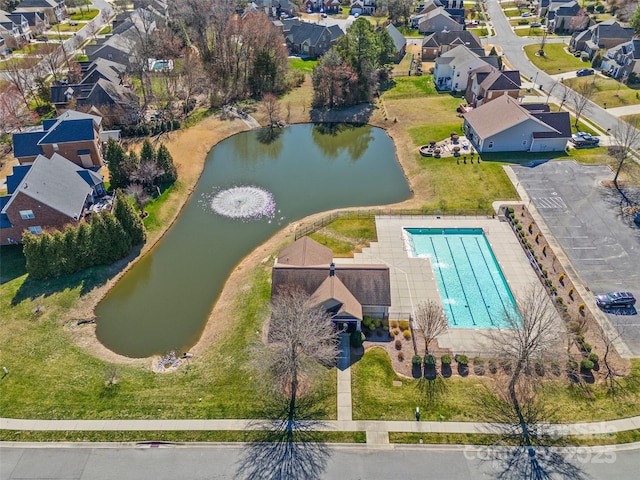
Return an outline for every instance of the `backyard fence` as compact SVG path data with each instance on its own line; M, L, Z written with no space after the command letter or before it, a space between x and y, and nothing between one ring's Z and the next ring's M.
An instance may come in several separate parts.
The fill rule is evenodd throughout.
M489 209L473 210L451 210L429 209L424 208L422 209L378 209L356 210L344 210L332 212L306 224L302 224L295 229L294 236L295 240L316 232L333 222L337 220L346 218L351 219L369 219L378 216L400 217L405 216L413 218L420 217L427 219L441 219L449 217L457 217L464 216L468 217L489 218L493 217L493 211Z

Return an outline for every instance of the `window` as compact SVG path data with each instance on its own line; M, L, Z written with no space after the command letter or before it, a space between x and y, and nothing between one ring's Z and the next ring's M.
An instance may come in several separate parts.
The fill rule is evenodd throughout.
M488 148L493 148L494 142L492 141L491 140L488 144Z
M522 143L522 145L527 145L527 140L523 140Z
M18 212L23 220L33 219L36 217L35 216L32 210L23 210Z
M41 226L30 226L32 227L28 227L28 228L31 234L38 235L42 234L42 230Z

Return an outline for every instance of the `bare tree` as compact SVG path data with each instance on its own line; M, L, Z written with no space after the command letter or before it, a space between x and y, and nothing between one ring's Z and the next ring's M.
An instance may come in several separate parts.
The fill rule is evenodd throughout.
M572 90L563 84L560 84L560 88L558 97L561 101L559 106L560 110L570 98L571 96Z
M447 319L441 306L431 299L421 303L416 307L413 319L414 324L414 328L422 334L425 344L425 353L428 353L430 343L439 335L447 331L448 327Z
M189 49L185 55L181 71L179 72L180 84L185 103L184 114L188 115L191 110L192 98L199 92L204 90L205 86L205 77L199 57L196 51Z
M43 63L46 67L49 73L53 76L54 80L57 80L60 69L61 64L64 59L62 49L57 47L49 53L44 57Z
M5 77L15 88L20 95L27 109L29 109L29 104L28 97L30 93L30 87L28 69L25 69L18 59L13 58L4 63L4 71Z
M273 128L275 123L276 123L280 114L280 105L278 99L273 93L268 93L263 96L262 102L262 106L268 118L269 127Z
M148 190L152 189L156 185L156 181L164 174L164 170L159 167L155 161L149 160L141 161L137 169L132 176L132 179L139 182Z
M578 123L582 115L588 113L591 108L591 101L596 91L596 87L594 83L590 82L585 82L579 84L569 97L569 102L574 110L575 116L575 120L574 124L577 129Z
M296 399L303 391L302 387L309 386L321 366L326 366L334 363L337 355L337 335L330 317L324 308L312 304L309 296L298 287L282 288L273 299L267 342L259 345L256 349L253 367L259 371L262 377L276 396L288 397L288 420L293 422L296 409Z
M637 128L640 126L637 117L627 122L618 119L616 124L612 132L614 143L609 149L609 154L616 160L617 166L613 182L619 190L618 182L618 178L621 171L626 160L632 155L634 150L640 148L640 132Z
M144 211L145 205L151 200L151 196L145 191L144 187L140 184L134 183L125 188L125 192L127 195L133 198L140 211Z
M37 116L33 111L25 107L20 93L15 86L8 83L0 84L0 131L7 132L16 129L21 132L23 127L32 123L36 120Z

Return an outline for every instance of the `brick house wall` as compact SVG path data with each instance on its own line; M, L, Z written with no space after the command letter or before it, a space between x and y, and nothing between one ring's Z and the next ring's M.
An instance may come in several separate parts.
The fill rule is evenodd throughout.
M58 153L74 163L85 168L89 168L95 166L103 166L102 155L98 138L93 140L68 142L66 143L57 143L58 150L54 150L53 144L46 144L42 145L44 155L50 158L54 153ZM89 150L90 153L81 157L78 153L84 150Z
M78 221L44 204L21 192L16 192L10 206L6 211L7 216L12 224L12 228L6 228L0 229L0 244L4 245L21 241L22 235L29 227L40 226L44 231L48 228L62 229L66 224L77 224ZM24 220L20 215L20 211L29 210L33 211L34 218Z

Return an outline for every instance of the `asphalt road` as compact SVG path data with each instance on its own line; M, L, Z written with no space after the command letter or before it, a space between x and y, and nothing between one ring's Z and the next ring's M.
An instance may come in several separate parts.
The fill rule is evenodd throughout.
M176 447L74 445L56 444L46 448L39 446L4 446L0 448L0 479L5 480L139 480L164 480L187 479L191 480L254 479L294 479L387 480L395 478L411 479L474 480L481 478L520 478L595 479L632 478L640 462L640 447L620 449L605 447L550 450L538 449L533 456L524 451L486 447L397 446L393 449L377 449L364 446L331 446L306 444L254 446L246 445L191 445ZM530 476L535 468L537 476Z
M630 216L622 214L623 204L617 190L600 185L602 180L612 180L613 174L608 167L601 165L581 165L572 161L542 163L534 167L517 166L513 168L519 180L574 267L583 282L595 295L618 290L631 291L640 296L640 229L633 222ZM621 334L622 338L634 354L640 356L640 316L635 309L621 309L617 312L608 314L609 319ZM625 192L636 204L640 203L640 190Z
M515 34L503 13L497 0L487 0L486 5L494 28L495 36L488 38L485 42L501 46L504 54L512 66L531 79L535 79L535 83L542 86L545 92L551 87L555 80L549 75L535 67L528 59L523 49L524 45L540 43L540 38L519 37ZM598 125L605 131L609 129L614 129L618 122L617 117L590 101L589 106L582 114ZM547 37L547 43L569 43L570 37ZM640 113L640 104L637 112Z

